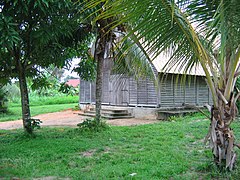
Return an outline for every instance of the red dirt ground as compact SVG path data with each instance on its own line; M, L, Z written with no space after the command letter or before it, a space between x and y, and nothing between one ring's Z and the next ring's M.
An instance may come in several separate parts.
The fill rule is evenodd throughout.
M77 124L81 122L88 117L84 116L81 116L77 114L81 112L79 111L78 111L67 110L65 111L57 112L38 115L32 118L40 119L42 121L41 126L66 126L77 127ZM159 122L158 120L154 119L141 119L132 118L128 119L121 119L107 120L108 125L119 126L128 126L145 124L149 124ZM22 128L22 120L18 120L14 121L0 122L0 129L4 129L6 130Z

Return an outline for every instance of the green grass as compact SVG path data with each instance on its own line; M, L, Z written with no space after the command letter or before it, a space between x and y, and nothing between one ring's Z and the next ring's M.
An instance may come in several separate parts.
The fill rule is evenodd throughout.
M71 108L74 108L77 104L79 100L79 96L56 96L52 97L42 96L30 96L30 105L31 115L34 116L41 114L53 112L57 112L63 110ZM15 103L11 102L9 104L8 113L0 113L0 122L15 120L21 119L22 116L21 111L21 107L20 98L19 101L15 101Z
M41 178L51 176L58 178L87 179L238 179L240 175L240 170L237 169L231 173L227 172L220 173L212 163L212 156L210 150L206 148L202 141L208 130L209 122L203 118L198 116L177 119L169 122L160 122L156 124L127 127L111 127L110 129L100 132L82 132L77 129L67 128L44 128L37 130L35 138L29 138L24 135L22 130L0 131L0 177L8 179L12 177L17 177L21 179L26 179ZM236 138L240 140L240 122L234 124ZM136 173L133 177L130 175Z
M30 106L35 106L46 105L63 104L78 103L79 99L79 96L55 96L51 97L47 96L30 96ZM8 105L11 107L17 107L21 106L21 102L20 99L16 101L15 102L15 103L12 102Z
M33 116L46 113L55 112L61 111L66 109L73 108L78 104L76 103L73 103L69 104L63 104L45 105L35 106L31 106L31 115ZM0 122L15 120L21 119L22 116L21 111L21 107L10 106L8 109L8 113L0 113Z

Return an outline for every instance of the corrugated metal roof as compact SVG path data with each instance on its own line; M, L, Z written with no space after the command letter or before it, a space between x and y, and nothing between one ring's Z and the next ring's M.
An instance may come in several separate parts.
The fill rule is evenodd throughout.
M186 65L181 66L177 64L173 65L173 67L171 67L170 63L168 66L167 64L169 57L163 53L158 56L158 57L153 60L153 63L156 68L158 72L168 73L177 74L186 74L190 75L205 76L205 71L204 73L203 69L200 64L194 66L189 70L185 72Z
M166 53L161 53L158 57L153 60L153 64L159 73L160 72L166 73L179 74L186 74L190 75L205 76L205 71L204 73L203 69L200 64L193 66L190 71L189 69L186 73L185 71L186 65L181 66L179 65L175 65L172 67L169 65L165 67L165 66L170 58L170 57L165 54ZM94 56L95 47L95 43L93 43L91 48L90 49L90 53ZM106 59L106 55L105 53L105 57ZM151 54L150 57L151 59Z

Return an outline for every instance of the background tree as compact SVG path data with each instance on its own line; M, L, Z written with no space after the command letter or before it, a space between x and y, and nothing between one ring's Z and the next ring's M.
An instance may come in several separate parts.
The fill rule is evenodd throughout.
M223 165L231 170L235 164L236 154L233 149L236 144L234 141L233 130L229 127L237 114L236 101L239 97L239 93L234 93L234 88L236 79L239 75L240 37L239 33L240 29L240 25L239 21L240 17L240 0L224 1L194 0L189 1L183 0L175 1L161 0L163 1L153 0L147 0L143 1L133 0L116 0L114 1L108 1L108 5L105 5L107 10L99 18L107 18L119 16L121 23L128 22L131 28L130 34L135 34L138 40L142 42L145 50L151 55L153 59L161 53L165 52L170 56L168 64L166 68L178 67L186 72L197 65L202 67L206 75L206 80L212 94L213 100L213 106L209 108L211 115L211 123L208 136L216 164L220 166Z
M23 125L27 133L32 133L32 124L33 124L30 113L28 91L26 78L29 77L37 76L40 67L47 68L51 63L58 67L64 66L71 58L76 56L77 52L76 50L79 40L83 39L88 32L88 27L78 25L82 14L76 12L78 7L69 0L51 1L43 1L45 0L35 1L30 0L22 1L5 0L0 2L0 73L1 81L5 81L11 78L19 78L21 97Z
M5 113L7 111L8 103L7 94L8 92L4 89L2 84L0 84L0 113Z
M61 80L61 79L63 76L65 70L63 68L59 68L55 66L51 65L49 67L45 69L47 72L51 74L51 76L55 77L56 79Z
M89 42L85 44L82 44L81 50L79 55L80 59L80 61L77 66L72 70L76 72L80 77L82 80L91 81L95 81L96 79L96 68L97 64L93 56L90 51L91 50L89 46L90 42ZM72 79L70 77L65 79L65 83L68 79ZM93 43L94 39L94 37L92 40Z
M53 73L48 70L41 70L41 72L39 72L38 76L35 76L31 78L28 78L28 85L32 91L37 93L40 96L54 96L54 94L58 93L58 91L60 87L60 81Z

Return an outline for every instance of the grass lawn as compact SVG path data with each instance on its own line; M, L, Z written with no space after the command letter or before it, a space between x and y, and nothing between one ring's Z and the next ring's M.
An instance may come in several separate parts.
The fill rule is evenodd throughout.
M57 112L63 110L71 108L75 108L73 107L77 106L77 103L72 103L68 104L56 104L50 105L32 106L30 107L32 117L33 116L41 114L53 112ZM7 109L9 109L8 113L0 113L0 122L14 120L21 119L22 115L21 112L21 108L20 106L14 107L16 106L11 106Z
M48 105L63 104L78 103L79 99L79 96L31 96L29 97L30 101L30 105L31 107L34 106ZM17 102L10 102L10 107L17 107L21 106L21 100L19 96L18 100L15 101Z
M44 128L37 130L35 139L24 136L22 130L0 131L0 178L10 179L12 177L17 177L21 179L25 179L42 178L52 176L57 178L88 179L239 179L240 175L240 169L238 168L231 173L227 172L219 172L212 162L212 156L210 150L203 145L203 140L208 130L209 122L203 118L188 116L190 117L177 119L171 122L160 122L156 124L127 127L113 127L101 132L84 132L71 128ZM234 127L236 138L240 140L240 122L235 121Z

